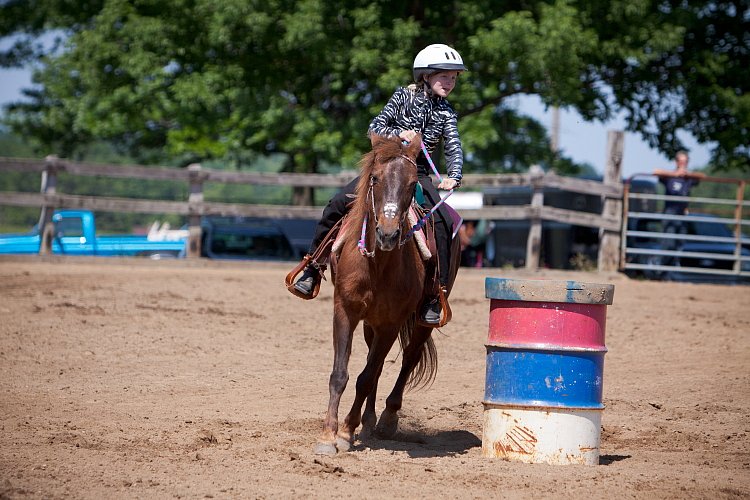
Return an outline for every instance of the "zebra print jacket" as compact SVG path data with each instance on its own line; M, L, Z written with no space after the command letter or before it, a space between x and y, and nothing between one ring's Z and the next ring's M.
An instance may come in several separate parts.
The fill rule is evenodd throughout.
M406 88L402 87L396 90L383 109L372 121L368 132L383 136L398 136L403 130L414 130L422 134L423 143L432 157L441 137L444 141L444 149L447 165L448 176L456 181L460 185L462 176L463 158L462 148L457 126L457 113L445 98L435 96L429 97L426 93L413 86ZM418 164L427 165L422 153L418 159ZM428 167L427 173L431 173Z

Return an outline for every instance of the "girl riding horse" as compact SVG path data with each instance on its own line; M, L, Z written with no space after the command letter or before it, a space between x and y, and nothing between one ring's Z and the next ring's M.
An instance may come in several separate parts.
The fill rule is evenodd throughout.
M455 87L458 75L466 69L460 54L448 45L434 44L428 46L418 53L413 62L413 75L415 83L397 90L380 113L372 120L368 132L371 138L375 135L399 137L408 144L421 134L423 146L432 156L442 138L449 175L438 184L439 189L451 190L460 186L462 176L463 154L457 126L457 115L446 98ZM318 224L311 246L309 255L313 255L330 230L346 213L348 204L359 180L355 179L329 201ZM444 289L448 283L451 258L451 217L442 205L434 214L440 286ZM424 208L429 210L440 201L440 195L432 182L430 161L423 151L416 158L418 180L424 192ZM320 263L310 263L294 285L297 292L310 299L321 280ZM421 315L424 322L430 324L439 324L441 316L441 305L436 295L425 300Z
M427 286L427 266L416 244L406 244L412 226L408 216L418 179L416 158L422 144L417 140L405 145L400 138L373 136L373 149L363 157L356 199L352 205L348 219L347 236L362 229L361 238L346 237L331 261L332 278L335 284L333 302L333 331L334 363L329 379L329 401L322 433L314 449L316 454L330 455L349 450L355 440L355 432L362 424L361 439L373 433L388 439L396 435L405 389L429 383L434 377L437 367L437 352L431 334L434 327L416 320L418 307ZM338 421L341 398L349 379L348 363L352 349L353 333L361 322L368 351L366 365L356 380L356 392L352 405L341 426ZM381 415L377 418L375 407L378 383L386 358L397 338L402 348L401 369ZM452 241L454 258L449 267L445 296L450 293L458 268L458 239Z

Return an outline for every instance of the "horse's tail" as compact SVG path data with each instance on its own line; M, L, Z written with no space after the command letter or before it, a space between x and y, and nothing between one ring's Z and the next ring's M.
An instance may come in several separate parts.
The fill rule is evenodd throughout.
M438 362L437 350L430 331L427 338L421 345L418 352L411 353L412 356L420 357L414 366L407 381L406 388L417 388L429 386L434 380L437 374ZM416 312L409 317L399 331L399 338L402 350L406 350L412 340L416 323Z

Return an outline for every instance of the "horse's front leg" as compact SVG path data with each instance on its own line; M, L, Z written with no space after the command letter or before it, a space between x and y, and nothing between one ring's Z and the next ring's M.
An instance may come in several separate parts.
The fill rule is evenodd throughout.
M341 398L348 381L348 363L351 353L353 332L360 318L346 312L345 308L337 304L334 308L333 334L334 357L332 370L329 380L329 402L322 434L314 449L314 454L327 455L335 455L337 451L336 444L336 438L338 430L338 410Z
M368 354L366 366L357 379L355 398L350 411L345 419L343 427L339 432L337 443L339 450L347 449L353 443L355 431L361 422L362 406L366 398L374 394L380 374L386 357L397 337L398 328L392 328L378 329L374 334Z

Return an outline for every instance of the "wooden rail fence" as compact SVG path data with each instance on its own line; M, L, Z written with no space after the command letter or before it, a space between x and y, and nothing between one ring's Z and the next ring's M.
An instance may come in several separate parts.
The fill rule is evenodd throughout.
M201 217L212 215L281 218L305 218L316 219L321 215L322 207L205 202L203 196L203 185L208 182L274 186L322 187L331 188L343 187L358 174L354 170L337 174L306 174L234 172L206 169L195 163L184 169L130 165L112 165L81 163L50 156L43 160L0 158L0 172L16 171L40 173L42 180L40 193L0 192L0 205L41 207L40 228L43 237L40 253L50 253L53 236L51 218L55 209L86 209L98 211L177 214L187 216L189 225L188 258L198 258L201 254ZM460 210L463 219L512 220L530 220L526 268L535 268L539 265L541 242L541 223L545 220L595 228L600 232L599 266L600 270L617 270L619 255L623 187L620 178L620 160L622 156L622 132L610 132L610 151L605 182L600 182L559 176L553 173L532 172L523 174L466 174L462 183L465 189L504 186L529 187L533 193L531 204L516 206L485 206L479 209ZM150 200L100 196L85 196L57 193L57 175L62 172L73 175L185 182L190 187L187 201ZM544 188L550 188L602 197L604 209L601 214L556 208L544 205Z

